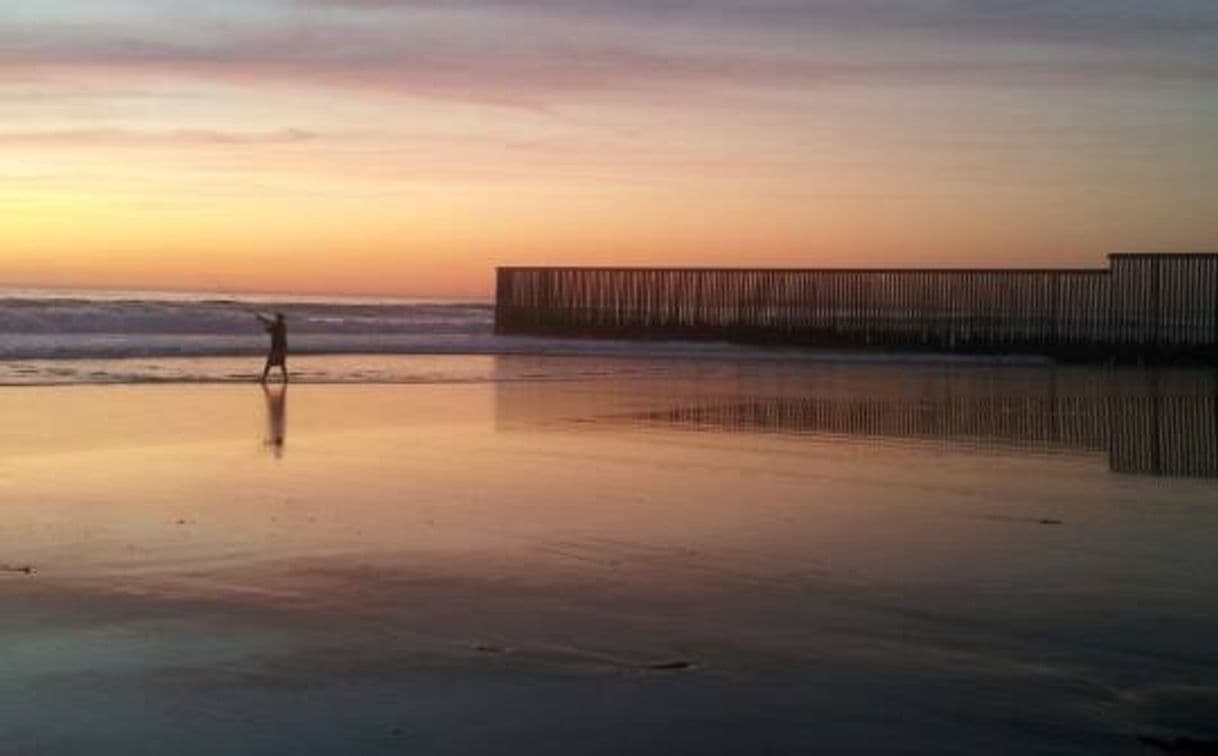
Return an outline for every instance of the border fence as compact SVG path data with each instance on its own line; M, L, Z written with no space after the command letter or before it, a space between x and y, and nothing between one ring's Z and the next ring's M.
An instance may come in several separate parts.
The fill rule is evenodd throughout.
M758 344L965 353L1041 354L1065 360L1218 363L1218 253L1110 254L1108 269L741 269L562 267L502 267L497 270L495 326L497 333L578 337L719 340Z

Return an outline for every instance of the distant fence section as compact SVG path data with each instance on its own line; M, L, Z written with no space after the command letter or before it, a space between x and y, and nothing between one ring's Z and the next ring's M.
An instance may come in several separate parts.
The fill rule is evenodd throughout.
M975 353L1032 353L1067 359L1218 362L1218 254L1111 254L1109 269L974 270L948 269L715 269L506 267L497 270L496 328L499 333L582 337L707 339L766 344Z

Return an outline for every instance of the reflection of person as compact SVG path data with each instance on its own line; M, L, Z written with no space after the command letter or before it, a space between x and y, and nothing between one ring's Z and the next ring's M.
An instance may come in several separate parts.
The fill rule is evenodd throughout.
M271 343L263 373L260 380L265 384L270 370L273 366L278 366L282 373L283 382L288 383L288 375L286 367L287 337L287 328L283 313L276 313L273 319L262 315L255 315L271 337Z
M286 437L286 399L287 389L286 384L276 390L264 385L263 390L265 395L267 410L267 436L266 443L272 447L277 458L282 455Z

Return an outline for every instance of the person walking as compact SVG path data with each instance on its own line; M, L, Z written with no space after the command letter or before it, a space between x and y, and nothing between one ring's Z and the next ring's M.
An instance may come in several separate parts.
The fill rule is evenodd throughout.
M270 348L260 382L266 384L271 368L276 366L280 368L284 384L288 383L288 373L286 367L287 341L287 327L283 313L276 313L273 319L258 313L257 317L271 338Z

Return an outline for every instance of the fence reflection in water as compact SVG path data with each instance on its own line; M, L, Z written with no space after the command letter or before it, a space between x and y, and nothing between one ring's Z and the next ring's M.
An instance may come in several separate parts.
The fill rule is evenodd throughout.
M498 389L498 417L505 430L540 421L563 424L661 427L675 429L844 436L859 440L950 444L954 447L1107 456L1109 470L1117 473L1194 477L1218 477L1218 374L1210 371L1157 371L1038 367L991 367L801 366L746 363L714 367L692 364L675 367L673 376L578 387L507 384Z

